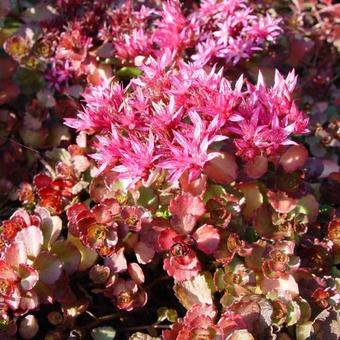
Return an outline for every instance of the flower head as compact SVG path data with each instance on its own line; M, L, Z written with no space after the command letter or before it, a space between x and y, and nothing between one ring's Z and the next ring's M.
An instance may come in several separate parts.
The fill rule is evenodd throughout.
M192 111L188 114L191 120L194 125L192 129L184 130L184 133L173 131L174 138L172 142L166 141L168 149L163 152L163 157L167 159L160 162L158 166L169 171L169 180L173 182L177 181L185 171L188 171L189 177L189 182L199 178L205 163L217 156L216 153L208 151L209 146L213 143L225 139L225 137L217 134L220 123L220 117L217 115L207 128L197 112Z

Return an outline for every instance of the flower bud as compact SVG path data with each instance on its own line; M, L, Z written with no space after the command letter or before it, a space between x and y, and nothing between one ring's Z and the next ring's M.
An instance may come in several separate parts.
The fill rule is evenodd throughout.
M238 168L234 156L226 152L217 152L218 156L207 162L204 168L204 172L208 177L210 179L217 183L222 184L228 184L236 179L237 175L237 170Z
M65 339L65 336L60 332L56 331L48 333L45 337L44 340L61 340Z
M280 159L280 163L284 170L286 172L290 173L295 171L301 167L305 164L308 158L308 152L306 148L302 145L293 145L282 155Z
M57 311L53 311L49 313L47 317L49 322L53 325L55 326L61 324L63 321L63 317L61 313Z
M19 328L19 332L20 336L24 339L30 339L34 338L37 333L39 329L39 326L36 318L32 315L27 315L21 322Z
M144 274L142 268L136 263L129 263L128 266L128 272L133 281L138 284L142 284L145 280Z
M251 333L250 333L246 330L237 330L233 332L225 339L232 340L254 340L254 338Z
M259 178L265 174L267 172L268 168L268 160L266 157L262 156L257 156L253 159L248 161L245 165L245 171L247 175L251 178L255 179Z
M100 265L96 265L92 267L89 273L89 276L90 278L94 283L103 284L107 281L110 275L110 271L109 267L104 266Z

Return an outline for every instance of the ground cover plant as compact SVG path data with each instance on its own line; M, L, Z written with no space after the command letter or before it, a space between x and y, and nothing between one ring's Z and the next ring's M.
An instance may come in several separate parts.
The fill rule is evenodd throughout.
M0 339L163 339L167 340L206 339L250 340L255 339L338 339L340 335L340 221L339 198L340 92L339 88L340 6L331 0L259 0L145 1L91 0L21 1L1 0L0 8Z

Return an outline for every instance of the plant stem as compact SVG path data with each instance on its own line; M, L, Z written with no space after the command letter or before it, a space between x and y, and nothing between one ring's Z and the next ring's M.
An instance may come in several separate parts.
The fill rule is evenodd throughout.
M96 318L96 320L78 328L80 331L94 328L104 322L112 320L121 316L119 313L112 313L114 314L110 314L99 317Z
M149 325L141 326L132 327L128 327L117 330L120 332L134 331L143 330L151 328L160 329L169 329L172 327L169 325L164 325L153 324Z
M160 282L167 280L170 280L171 278L169 276L165 275L163 276L162 276L158 278L145 287L145 290L148 291Z

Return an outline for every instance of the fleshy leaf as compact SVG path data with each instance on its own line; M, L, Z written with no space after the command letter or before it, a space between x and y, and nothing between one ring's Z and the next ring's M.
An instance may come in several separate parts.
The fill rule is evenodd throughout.
M199 303L203 304L204 303L209 304L209 305L213 303L212 296L212 292L209 284L205 275L201 274L195 277L191 280L184 281L176 283L174 287L175 294L181 303L186 309L190 309L194 304Z
M116 335L116 331L111 327L107 326L103 326L103 327L94 328L91 332L91 337L95 340L112 340L114 339Z
M67 240L58 240L58 241L54 243L52 248L51 251L56 254L63 264L63 269L70 275L76 271L77 271L80 265L81 257L81 255L77 247L69 241Z
M43 236L42 232L38 227L34 226L29 227L21 230L16 236L15 240L23 242L26 248L27 254L30 257L37 257L40 251L41 247L43 243Z
M98 257L97 253L93 250L84 246L79 239L73 236L69 233L68 235L68 239L71 243L77 247L81 255L81 260L79 268L79 271L84 271L91 267L96 261Z
M171 322L172 323L176 322L178 317L177 312L175 309L171 309L166 307L162 307L157 310L157 315L158 317L157 322L161 322L167 320Z
M39 207L34 211L40 216L41 220L41 228L44 238L44 247L48 250L51 245L51 244L55 242L59 236L62 229L62 221L59 216L51 216L49 212L46 208L40 207Z
M315 339L319 339L336 340L340 338L340 312L333 309L329 309L321 312L316 318L313 323L313 328L310 335L310 338Z
M308 222L311 223L315 222L319 213L319 204L315 197L313 195L309 194L300 199L297 205L296 210L302 214L306 214L308 218Z
M251 218L253 213L256 209L260 208L263 202L263 197L262 193L261 193L258 185L254 183L246 183L239 185L239 189L244 195L246 200L244 209L244 213L246 217Z
M20 264L25 264L27 260L27 255L25 246L23 242L17 241L9 246L5 251L5 260L7 264L13 267L18 268Z
M39 273L39 280L46 284L52 284L56 281L57 281L61 274L62 270L62 264L60 260L58 259L56 255L44 251L42 252L41 252L37 258L34 263L34 267Z
M197 244L197 247L202 251L207 254L211 254L215 252L215 251L218 247L220 241L220 237L219 233L217 229L211 225L209 225L205 224L197 229L194 233L193 236Z

